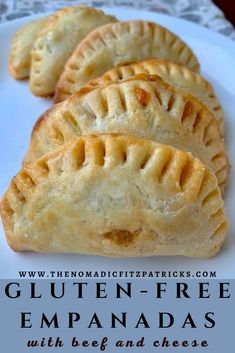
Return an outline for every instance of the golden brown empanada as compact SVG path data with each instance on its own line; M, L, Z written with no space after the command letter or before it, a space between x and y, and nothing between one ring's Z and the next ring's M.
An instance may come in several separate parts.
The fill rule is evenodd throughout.
M41 31L47 20L47 18L43 18L29 23L18 31L16 33L13 39L11 48L9 64L9 70L12 76L16 79L24 79L29 77L31 57L30 53L34 43L37 37L39 32Z
M64 72L63 72L56 88L56 98L57 102L65 99L83 86L90 80L101 75L108 70L118 65L154 58L166 59L174 61L196 71L199 69L199 64L191 49L177 36L163 27L153 22L139 21L131 21L127 22L121 22L100 27L88 35L78 46L66 64Z
M9 245L16 251L32 250L42 252L67 252L116 256L182 255L201 258L214 256L219 250L224 240L228 227L219 188L214 174L196 158L190 154L149 140L144 140L133 137L108 135L86 136L75 139L45 155L40 159L22 169L12 181L1 203L1 211L4 227Z
M229 170L229 165L223 140L221 138L217 121L204 104L182 90L171 86L163 81L160 77L142 74L133 77L128 80L109 84L91 91L82 90L65 101L54 106L39 119L34 128L29 149L25 159L25 163L32 162L57 146L77 136L95 133L104 133L108 132L127 134L154 140L161 143L168 144L191 153L212 169L216 175L221 189L225 186Z
M84 6L77 6L62 9L50 17L34 44L32 51L30 78L30 86L33 93L39 96L48 96L53 95L56 84L67 60L80 41L91 31L99 26L116 21L115 17L108 15L97 9Z
M94 88L98 86L112 82L116 82L120 80L127 79L133 75L142 74L157 75L163 78L167 82L172 85L183 89L207 105L208 108L218 121L222 136L224 132L224 120L223 111L212 86L209 82L200 75L187 68L170 61L153 59L151 60L118 66L110 70L100 77L92 80L87 83L88 88L90 86ZM55 95L55 101L58 99Z

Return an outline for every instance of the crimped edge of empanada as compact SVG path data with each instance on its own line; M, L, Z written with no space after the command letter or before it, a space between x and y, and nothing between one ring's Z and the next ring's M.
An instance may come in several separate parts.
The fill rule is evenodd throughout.
M75 71L79 76L79 72L83 65L90 56L91 52L95 52L110 45L109 42L109 36L113 41L118 40L128 33L133 33L135 27L139 27L140 34L147 30L151 35L154 44L155 37L160 43L162 41L172 52L176 51L179 56L179 63L188 67L197 72L200 67L198 60L193 52L184 41L183 41L176 35L169 30L153 22L136 20L132 21L113 23L102 26L92 31L78 46L66 64L64 71L61 76L56 88L56 101L59 102L65 99L70 95L74 93L74 75ZM154 54L150 54L149 59L153 58ZM125 43L125 38L123 38L123 43Z
M99 86L109 83L116 82L120 80L125 80L140 73L150 75L157 75L161 77L160 71L168 75L176 78L180 76L184 80L197 86L199 90L202 90L206 92L209 101L211 102L212 110L209 109L219 122L219 125L221 132L222 137L224 133L224 117L223 110L220 103L210 82L198 73L176 63L168 60L152 59L139 62L134 62L129 64L117 66L108 71L101 76L88 82L86 86L81 89L83 90L88 89L88 90L97 88ZM54 100L57 104L57 96L55 94ZM186 92L188 92L186 88Z
M84 5L78 5L76 6L72 6L66 7L56 12L49 17L48 20L42 30L39 34L35 42L31 52L31 65L30 82L30 86L31 90L34 95L44 97L53 96L54 92L46 93L47 89L43 85L41 82L41 67L44 60L44 56L42 54L45 48L45 44L43 44L43 38L53 33L54 28L56 28L60 20L64 17L77 12L84 12L85 16L87 12L101 14L112 21L116 20L115 16L107 14L103 11L96 8Z

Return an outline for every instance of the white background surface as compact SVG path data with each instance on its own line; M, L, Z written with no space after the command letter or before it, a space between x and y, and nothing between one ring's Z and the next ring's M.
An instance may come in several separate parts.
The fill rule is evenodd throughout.
M222 250L217 257L207 260L201 260L178 257L156 257L132 259L119 259L91 256L56 254L51 255L32 253L15 253L8 247L3 230L0 223L0 278L17 278L19 270L43 270L47 271L56 270L124 270L171 271L175 270L190 271L194 274L198 271L217 271L217 278L235 278L235 192L234 173L232 168L229 185L225 194L225 203L230 223L230 230ZM18 172L28 144L32 127L38 116L51 105L51 101L35 97L30 93L27 82L14 81L8 73L7 66L11 39L17 29L33 18L24 18L0 26L0 51L1 55L0 64L0 197L4 193L12 177ZM179 19L145 11L114 9L105 9L106 12L113 13L121 20L130 19L141 19L155 21L167 27L183 38L192 48L198 57L201 64L202 74L211 81L223 106L225 115L226 142L231 163L235 165L235 43L225 37L194 24Z

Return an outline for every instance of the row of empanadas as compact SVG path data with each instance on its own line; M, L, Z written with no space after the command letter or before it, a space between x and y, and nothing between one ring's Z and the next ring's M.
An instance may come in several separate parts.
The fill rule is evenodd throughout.
M223 141L220 136L217 121L204 104L182 90L172 87L157 76L150 76L142 74L113 84L107 84L89 92L77 93L64 102L55 106L44 114L35 125L29 150L25 159L25 163L32 162L57 146L77 136L98 133L109 132L126 134L154 140L166 144L191 152L196 157L209 166L216 175L221 189L225 186L229 170L229 166Z
M61 102L52 107L39 118L34 127L29 148L25 157L22 169L12 181L1 203L1 212L9 246L18 251L29 250L47 252L70 252L117 256L182 255L197 257L210 257L218 252L224 240L228 226L221 195L227 182L229 171L229 164L223 138L223 112L211 84L198 74L199 63L189 47L171 32L156 24L144 21L133 21L107 24L92 31L77 47L69 59L63 72L63 63L58 71L52 65L67 55L67 47L63 41L68 36L74 24L70 15L65 20L64 13L76 10L63 10L54 16L55 23L49 19L34 45L48 40L48 32L52 38L49 59L48 48L42 50L43 59L31 63L30 80L34 79L34 65L38 65L38 71L43 70L46 80L42 80L43 75L38 75L39 82L37 94L44 95L45 89L52 94L61 71L62 74L56 87L55 102ZM58 28L69 31L54 42ZM32 60L36 52L33 48Z
M193 70L198 70L199 66L197 59L190 48L177 36L163 27L154 23L145 21L133 21L113 23L117 20L112 16L106 15L101 11L84 6L77 6L63 9L45 19L33 22L17 33L13 41L9 65L10 71L15 78L26 78L30 74L30 86L33 93L39 96L50 96L54 94L57 82L62 74L57 90L57 100L62 100L83 86L87 81L100 75L115 65L129 63L133 61L153 58L168 59L187 66ZM75 85L69 85L75 79ZM22 45L24 53L21 52Z

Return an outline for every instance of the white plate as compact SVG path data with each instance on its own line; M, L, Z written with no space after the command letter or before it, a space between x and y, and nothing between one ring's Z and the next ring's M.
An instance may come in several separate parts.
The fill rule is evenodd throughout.
M224 246L220 254L215 258L208 260L201 260L178 257L158 257L131 259L118 259L76 255L48 255L32 253L14 253L7 245L2 227L0 227L0 278L16 278L19 270L127 270L137 270L192 271L192 275L199 271L217 271L218 278L235 278L235 215L231 215L235 208L235 185L232 181L235 173L231 173L229 186L226 193L225 200L227 211L230 221L230 230ZM38 116L51 105L51 101L34 97L29 91L27 82L17 82L10 77L7 70L7 64L11 39L17 29L33 18L24 18L0 26L0 50L1 54L0 77L0 196L5 191L11 178L20 169L21 161L27 148L32 127ZM226 141L231 162L235 163L235 138L231 138L235 130L235 43L225 37L190 22L167 16L149 12L115 8L117 9L103 9L107 12L115 14L120 20L135 19L141 19L155 21L167 27L182 37L194 50L201 63L203 75L212 82L224 108L226 123Z

